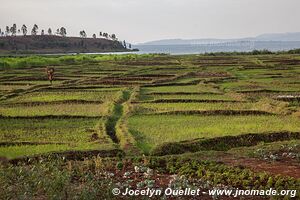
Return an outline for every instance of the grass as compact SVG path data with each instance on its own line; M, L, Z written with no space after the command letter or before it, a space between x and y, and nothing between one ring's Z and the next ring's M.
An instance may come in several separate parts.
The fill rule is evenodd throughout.
M0 60L0 68L6 69L15 68L13 69L31 67L50 66L48 65L56 66L71 65L88 64L92 64L97 63L103 61L120 61L124 60L137 59L137 58L142 59L153 57L155 57L155 55L139 55L129 54L126 54L122 55L81 55L59 56L38 56L16 57L1 57Z
M275 54L266 55L267 51L246 53L218 53L211 55L187 55L183 56L161 55L89 55L0 57L0 106L0 186L0 196L9 199L113 199L111 188L118 184L126 171L132 172L134 166L142 163L158 170L162 177L171 174L195 177L198 184L200 178L215 186L223 185L244 188L250 187L261 188L290 188L299 185L294 178L283 178L265 173L255 173L245 168L244 163L239 163L242 167L231 167L218 163L213 163L212 160L221 160L222 155L252 157L262 163L266 162L254 153L262 148L266 154L282 152L282 145L288 149L299 144L298 134L283 131L299 132L300 122L300 109L298 101L290 102L279 101L276 97L280 94L289 95L298 95L300 86L299 78L300 72L299 54ZM55 81L50 85L45 72L45 66L53 66L55 70ZM19 165L1 164L6 158L13 162L19 161ZM261 112L245 112L245 110L266 111L274 115L265 115ZM18 158L38 155L38 159L22 159ZM291 163L282 162L282 172ZM198 152L194 154L179 155L186 152ZM158 112L171 112L175 114L158 114ZM117 164L126 168L116 170ZM141 154L152 153L150 158ZM262 145L262 141L273 143ZM162 153L153 155L154 150ZM108 176L110 172L114 173L114 177ZM300 152L298 148L291 153ZM154 156L173 154L172 156ZM207 113L193 111L209 111ZM122 157L125 151L127 157ZM239 112L228 112L234 110Z
M189 93L187 92L194 93L201 93L201 92L205 93L209 92L213 93L217 93L221 92L217 89L211 86L202 84L198 84L198 85L179 86L169 86L151 87L147 87L147 93L169 93L184 92Z
M54 119L50 118L40 119L39 118L33 119L22 119L6 118L2 118L0 121L0 140L3 142L24 142L22 141L31 142L54 142L61 143L59 142L73 143L88 142L91 140L91 136L94 130L96 130L96 125L99 123L104 122L102 118L89 119L81 118L77 119L73 118L68 119L62 118Z
M25 79L30 79L28 80L8 80L7 82L3 82L3 84L10 85L17 85L25 87L27 87L39 85L48 85L49 87L50 83L46 78L42 78L40 79L42 80L30 80L33 78L30 77ZM54 80L56 81L53 81L52 85L55 86L59 85L63 83L63 81L58 80ZM20 75L21 74L16 74L16 77L19 77ZM44 80L43 81L42 79L46 79Z
M253 69L238 69L240 70L233 69L232 71L238 79L235 81L229 81L219 84L222 89L238 91L241 90L249 90L264 89L278 91L299 91L299 82L297 83L299 75L294 67L291 67L287 70L283 70L272 67L255 68L255 65ZM281 66L284 67L286 66Z
M73 145L65 144L52 144L30 145L24 145L4 146L0 147L0 157L5 157L8 159L12 159L21 157L26 156L31 156L40 155L48 153L58 152L71 151L79 151L100 150L110 150L115 148L112 144L108 143L99 145L98 143L81 143L77 144L71 144Z
M296 117L274 116L199 116L173 115L162 116L160 115L149 115L145 116L140 115L136 116L132 116L129 120L128 124L130 132L135 136L136 140L140 142L140 148L147 152L157 145L167 142L175 142L200 138L210 138L231 135L237 135L249 133L257 133L283 131L299 131L300 121Z
M62 118L55 119L49 118L45 118L41 119L37 118L28 119L10 118L2 118L0 121L0 141L6 143L16 143L11 146L0 146L0 156L8 158L14 158L22 156L28 156L45 153L71 150L75 151L92 150L110 150L115 148L110 138L105 133L103 128L105 120L102 118L87 119L89 118L72 118L68 119ZM32 145L26 145L29 141Z
M190 83L197 82L201 80L200 78L180 78L180 79L173 81L170 82L174 83Z
M30 88L30 85L0 85L0 91L7 91L7 92L20 89L26 89Z
M28 116L32 117L37 116L46 116L50 115L59 116L63 115L64 116L103 116L107 115L109 111L109 107L108 103L99 104L93 103L82 104L80 103L63 103L59 104L38 105L18 106L0 106L0 114L3 116L10 116L14 117L19 116Z
M287 82L273 81L275 80L269 79L267 80L269 81L245 80L240 80L236 82L231 82L223 83L220 87L226 90L238 91L249 90L266 90L283 91L300 92L300 84L291 84ZM291 78L290 81L292 80Z
M238 156L253 157L260 157L264 155L279 154L283 155L282 154L283 152L288 153L292 152L295 153L299 154L300 146L300 140L292 140L288 141L284 141L268 143L262 143L258 145L250 147L244 147L234 148L228 151L228 153ZM298 160L299 162L299 157Z
M76 100L97 101L102 101L113 100L119 96L118 92L110 91L99 92L91 91L74 91L66 92L60 91L62 92L37 92L26 94L12 99L9 101L16 102L46 102L61 101Z
M145 113L155 113L159 112L178 111L191 111L195 110L199 111L212 110L257 110L257 109L254 104L249 102L245 103L234 103L230 102L228 103L224 102L226 103L221 102L223 103L139 103L136 107L136 113L140 114Z
M142 96L141 100L151 100L168 99L184 99L201 100L235 100L234 98L228 95L216 94L207 94L189 95L175 95L171 93L169 94L151 95L146 95Z

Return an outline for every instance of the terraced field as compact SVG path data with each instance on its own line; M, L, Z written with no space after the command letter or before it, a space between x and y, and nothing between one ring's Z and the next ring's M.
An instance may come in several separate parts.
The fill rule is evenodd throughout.
M78 170L91 165L93 170L102 163L105 170L110 171L117 164L124 166L117 174L125 171L141 160L155 169L164 169L166 174L184 174L192 177L203 176L214 185L222 184L246 189L250 183L255 186L251 179L241 183L233 180L237 173L241 172L237 165L241 166L251 171L243 172L255 176L259 173L267 173L266 178L268 183L258 182L263 187L283 188L284 184L268 181L270 177L288 177L287 185L294 187L300 186L300 150L300 58L298 54L283 54L259 55L191 55L181 56L159 55L103 55L77 56L0 58L0 161L14 165L19 162L34 166L38 164L27 160L37 160L41 162L52 162L51 170L61 168L76 176L73 180L79 180ZM52 86L47 80L44 68L50 65L55 68L55 77ZM177 159L180 164L188 157L188 163L199 163L181 170L172 160ZM0 168L10 172L0 177L0 181L7 180L13 175L13 167L8 169L4 165ZM206 177L205 173L192 172L195 166L216 173ZM212 166L231 169L230 175L221 173ZM43 190L37 186L35 192L44 195ZM93 178L98 173L87 170ZM229 176L220 182L218 176ZM110 157L103 161L99 157ZM256 172L254 165L260 165ZM288 167L294 171L283 170ZM164 165L160 162L171 163ZM8 184L7 187L15 187Z

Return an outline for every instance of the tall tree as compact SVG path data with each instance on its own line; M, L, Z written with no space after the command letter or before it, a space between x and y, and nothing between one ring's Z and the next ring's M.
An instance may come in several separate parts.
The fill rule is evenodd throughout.
M16 24L12 24L14 25L10 28L10 31L12 36L16 36L17 31L17 27Z
M26 36L27 32L27 27L24 23L21 28L23 35L24 36Z
M60 29L59 28L57 29L55 34L58 35L60 34Z
M116 35L114 34L111 35L112 40L116 40Z
M85 38L87 37L87 35L85 31L83 30L81 31L80 32L80 37Z
M101 38L103 36L102 32L100 32L99 35Z
M67 33L66 30L66 28L62 27L60 29L60 35L63 37L65 37Z
M48 35L52 35L52 29L50 27L48 30Z
M41 35L42 35L46 34L44 33L44 29L41 30Z
M10 33L10 29L9 26L6 26L5 34L7 37Z
M96 34L93 34L93 38L96 39Z
M123 45L126 50L127 46L126 41L124 39L123 44Z
M108 33L103 33L103 37L108 38Z
M38 25L36 24L35 23L32 29L31 34L32 35L37 35L38 31Z

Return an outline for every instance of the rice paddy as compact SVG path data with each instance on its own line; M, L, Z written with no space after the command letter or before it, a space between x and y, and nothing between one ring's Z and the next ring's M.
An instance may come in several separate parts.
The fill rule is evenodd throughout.
M294 117L264 116L193 116L171 115L156 115L142 116L138 115L129 119L129 130L142 142L141 147L146 146L148 151L157 145L167 142L177 142L187 140L191 140L199 138L211 138L232 135L239 135L251 133L277 132L288 131L299 131L300 123L299 119Z
M166 86L152 87L148 87L147 89L147 93L185 93L218 93L219 91L218 89L211 87L213 86L199 84L198 85L184 86Z
M84 92L78 91L71 91L69 92L43 92L31 93L16 97L16 98L11 99L12 102L43 102L64 101L81 100L90 101L107 101L112 99L117 98L117 92L106 91L102 92L94 91L82 91Z
M298 79L300 66L296 65L283 66L279 60L298 59L295 55L241 56L203 56L132 55L108 56L95 56L76 57L40 58L37 66L33 58L17 58L13 59L1 58L8 63L1 73L0 88L2 99L0 103L1 129L1 143L20 142L17 146L8 146L12 151L27 152L17 150L22 148L22 142L44 142L43 146L38 145L42 152L47 152L46 149L61 151L72 149L69 143L76 144L72 150L83 150L91 146L113 146L121 149L127 146L149 154L159 144L192 139L217 137L229 135L283 131L299 131L299 124L298 120L299 104L284 102L277 99L278 94L296 95L300 92ZM51 86L47 80L43 67L47 62L56 64L55 80ZM11 151L5 150L6 146L2 146L2 156ZM100 141L102 137L104 141L96 145L90 141ZM60 142L65 144L51 144Z
M222 56L196 55L177 56L163 55L130 55L110 56L106 55L41 57L29 58L0 58L0 161L15 163L25 161L29 163L28 159L44 159L56 156L51 167L56 171L58 159L83 160L74 164L78 170L68 161L62 161L72 173L91 164L93 170L102 165L101 157L111 157L115 166L115 161L124 162L124 170L128 163L126 159L141 159L142 155L152 155L150 159L181 158L189 157L189 164L199 158L211 162L222 160L227 165L233 164L224 158L224 156L243 156L255 159L264 158L270 159L270 155L253 156L253 151L263 148L270 153L281 151L280 145L292 146L299 145L300 134L299 105L300 85L300 67L297 63L286 65L281 60L300 60L300 56L285 54L274 54L270 55L226 55ZM44 68L52 63L55 69L55 77L52 86L46 78ZM300 149L296 148L291 152L297 156L287 160L298 166L296 159ZM169 168L166 173L180 173L174 168ZM2 180L15 175L9 170L11 175L3 175ZM74 175L73 180L81 180L82 176ZM280 167L286 167L286 162L280 162ZM2 61L8 62L5 67L1 66ZM285 173L291 175L298 174L289 171ZM144 162L148 164L147 157L143 156ZM232 177L226 181L233 184ZM217 177L207 179L213 182ZM266 162L260 159L254 162ZM242 160L241 165L248 164ZM247 185L242 182L239 187ZM283 160L288 158L279 155ZM270 148L274 144L275 150ZM267 171L271 168L263 168ZM251 162L248 167L252 167Z
M255 104L251 103L247 103L231 102L227 103L225 102L217 103L219 102L211 103L192 103L186 102L188 103L141 103L136 106L137 112L146 113L156 113L172 111L201 111L222 110L256 110Z
M12 105L13 104L7 105L2 105L0 108L0 112L2 116L17 117L21 117L32 116L30 117L39 116L75 116L97 116L99 117L107 115L109 111L109 107L108 103L88 103L84 104L80 103L53 103L55 104L28 105L24 106Z

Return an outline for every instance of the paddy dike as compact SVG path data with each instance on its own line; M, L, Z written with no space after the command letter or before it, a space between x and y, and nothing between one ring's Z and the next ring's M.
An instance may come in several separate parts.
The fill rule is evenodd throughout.
M112 114L109 116L105 124L105 127L107 135L111 138L113 142L118 144L120 141L120 140L117 136L116 131L116 127L117 123L120 119L123 114L123 103L129 100L130 96L130 92L128 91L123 91L121 98L116 102L114 103L113 108Z
M114 157L123 156L124 154L125 153L121 150L115 149L111 150L97 150L77 151L68 151L54 152L50 153L31 156L27 156L15 158L10 160L3 158L0 157L0 161L6 163L4 162L8 162L15 165L20 163L24 163L28 164L33 163L37 161L44 160L58 159L63 157L66 160L72 160L81 161L95 157L103 157L101 158L110 157Z

